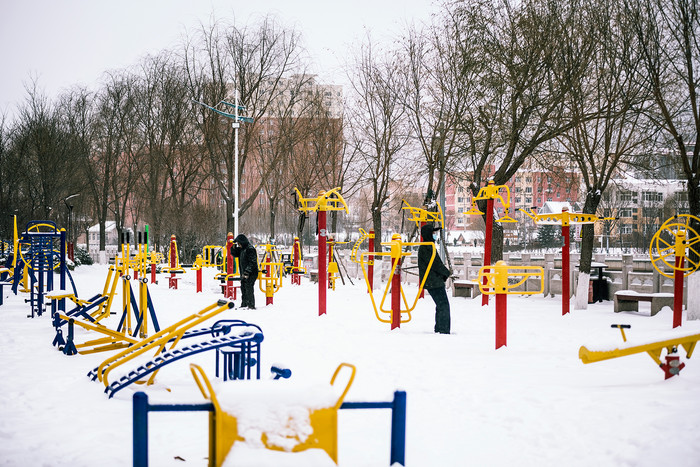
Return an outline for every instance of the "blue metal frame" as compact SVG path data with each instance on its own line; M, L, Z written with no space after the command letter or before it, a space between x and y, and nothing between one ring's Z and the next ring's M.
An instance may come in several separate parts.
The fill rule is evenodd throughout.
M148 412L186 412L203 411L214 412L214 407L212 403L193 404L150 404L146 393L138 391L133 396L133 467L148 467ZM393 401L387 402L345 402L341 405L340 409L391 409L392 413L391 436L390 465L397 464L405 466L406 426L406 391L395 391Z

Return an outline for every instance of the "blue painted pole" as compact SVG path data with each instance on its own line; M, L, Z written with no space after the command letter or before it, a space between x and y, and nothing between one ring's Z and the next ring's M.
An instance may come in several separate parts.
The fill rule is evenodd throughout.
M406 423L406 391L395 391L392 410L391 445L390 465L397 463L405 467Z
M133 395L133 467L148 467L148 462L148 396L143 392L138 392Z

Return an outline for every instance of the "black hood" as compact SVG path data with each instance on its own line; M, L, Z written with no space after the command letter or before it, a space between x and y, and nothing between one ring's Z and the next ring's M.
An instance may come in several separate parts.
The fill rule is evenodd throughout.
M249 241L247 238L244 234L239 234L239 235L235 237L234 242L239 244L244 248L248 246L249 245Z
M425 225L421 227L421 236L423 240L422 239L423 242L434 241L433 236L433 232L436 231L440 230L440 227L434 228L432 224L425 224Z

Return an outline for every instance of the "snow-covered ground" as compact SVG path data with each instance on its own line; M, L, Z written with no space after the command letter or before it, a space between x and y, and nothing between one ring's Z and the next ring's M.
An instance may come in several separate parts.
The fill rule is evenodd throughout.
M451 298L452 335L433 334L434 305L429 297L419 301L412 320L393 331L376 319L364 284L340 285L328 294L327 315L318 317L318 288L304 277L299 287L286 282L269 307L262 292L256 291L257 310L228 310L217 318L239 318L258 325L263 329L262 358L263 378L268 378L271 364L282 363L294 372L287 384L326 385L341 362L353 363L358 371L345 401L389 401L396 389L407 391L407 428L406 461L409 466L654 466L694 467L700 465L700 357L688 359L680 375L669 380L646 353L585 365L578 359L579 346L614 347L623 341L611 324L631 324L627 337L642 342L700 331L700 321L684 321L682 328L671 330L672 311L667 307L652 318L645 303L639 313L613 313L613 302L598 303L561 317L561 297L508 297L508 346L495 350L494 300L483 308L480 299ZM12 296L5 287L5 303L0 309L0 466L126 466L132 462L132 394L145 389L152 403L204 403L190 372L189 362L200 363L218 393L224 394L228 386L253 383L214 379L214 355L210 351L165 367L158 373L155 385L128 387L109 400L101 383L89 380L86 374L114 352L66 356L51 346L55 334L48 314L30 320L25 295ZM205 466L208 453L207 413L150 413L150 466ZM339 466L384 466L389 464L389 410L341 410L338 418ZM221 299L212 271L205 271L205 293L194 293L194 273L184 274L178 290L168 290L164 275L150 288L161 329ZM106 266L80 266L73 274L81 298L101 292L107 272ZM314 457L290 454L283 460L270 451L241 450L239 459L254 465L309 465ZM99 336L76 328L77 343ZM119 314L104 323L116 329ZM116 299L112 310L120 310L121 297ZM416 289L407 287L409 303ZM323 455L318 465L329 463Z

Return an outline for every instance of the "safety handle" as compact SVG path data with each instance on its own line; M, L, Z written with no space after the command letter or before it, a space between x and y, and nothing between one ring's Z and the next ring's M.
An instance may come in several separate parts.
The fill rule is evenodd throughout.
M344 390L338 400L335 406L335 410L339 409L342 404L344 399L352 384L353 383L356 371L356 367L354 365L347 363L341 363L337 368L332 376L330 384L333 386L338 375L343 367L348 367L351 371L351 373L346 386Z
M218 410L219 406L218 401L208 378L201 367L197 364L191 363L190 365L190 369L194 379L204 398L211 401Z

